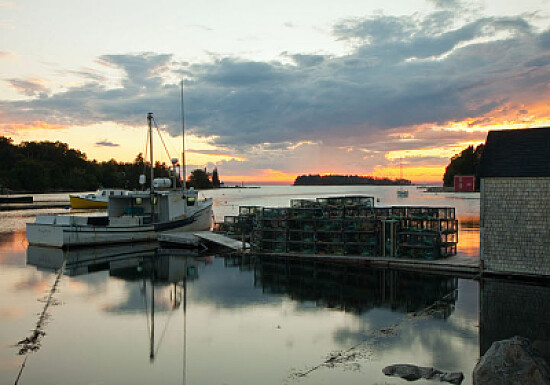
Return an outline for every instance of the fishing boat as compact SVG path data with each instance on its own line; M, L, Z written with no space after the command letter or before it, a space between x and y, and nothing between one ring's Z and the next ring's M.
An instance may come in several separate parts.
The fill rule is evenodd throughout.
M210 229L212 222L212 198L199 199L199 192L193 188L187 189L185 182L185 159L183 150L182 155L182 170L183 179L181 186L177 186L176 172L178 159L172 158L172 178L154 178L154 168L150 167L149 189L138 191L131 191L118 195L109 195L107 216L37 216L35 222L27 224L27 237L29 244L66 248L66 247L83 246L157 240L158 233L164 232L201 231ZM153 113L147 113L147 119L149 132L150 164L154 165L153 152ZM146 183L146 176L141 174L139 182L143 187ZM182 118L183 116L183 83L182 85ZM182 120L182 130L184 133L184 125Z
M69 194L70 202L70 207L74 209L107 209L108 205L108 201L110 196L121 195L127 194L129 191L118 189L100 189L94 193L82 194Z

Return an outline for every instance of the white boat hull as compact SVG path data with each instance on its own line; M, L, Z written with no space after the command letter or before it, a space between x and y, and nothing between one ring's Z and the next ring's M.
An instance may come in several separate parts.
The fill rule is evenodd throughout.
M201 231L211 229L212 208L211 204L196 212L189 218L167 222L162 224L122 226L118 225L98 226L78 224L69 217L68 224L42 223L27 223L27 237L29 244L54 247L73 247L147 241L155 241L159 232Z

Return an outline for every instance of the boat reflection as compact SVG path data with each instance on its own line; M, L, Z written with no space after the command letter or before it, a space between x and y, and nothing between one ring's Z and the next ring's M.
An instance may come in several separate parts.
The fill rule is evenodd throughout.
M108 271L109 275L130 281L150 278L155 285L168 283L172 284L181 282L185 279L190 280L198 278L198 265L209 263L207 258L202 257L197 250L189 249L170 249L160 248L155 242L138 244L84 248L77 248L69 250L29 245L27 252L27 264L34 266L39 270L56 271L65 263L64 274L71 276L78 276L100 271Z
M66 250L47 247L29 246L27 250L27 264L34 266L40 270L55 271L57 275L42 313L35 329L30 337L21 340L20 355L39 350L41 344L41 340L45 333L43 320L49 317L47 313L48 307L52 304L60 279L62 275L77 276L103 271L108 271L110 276L129 281L140 282L140 292L144 299L144 310L147 315L150 343L149 359L154 360L160 346L161 340L155 348L155 312L159 310L168 310L173 311L183 307L185 323L186 303L186 282L198 279L199 266L210 263L209 257L202 257L197 250L181 249L169 249L161 248L155 243L117 246L109 246ZM155 309L155 290L170 285L170 308Z

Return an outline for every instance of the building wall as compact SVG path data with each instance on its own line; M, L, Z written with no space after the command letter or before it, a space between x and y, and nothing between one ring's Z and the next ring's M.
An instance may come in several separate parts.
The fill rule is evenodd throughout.
M455 176L454 179L454 188L456 192L470 192L475 191L475 176Z
M481 180L480 234L481 258L485 272L550 276L550 178L485 178Z

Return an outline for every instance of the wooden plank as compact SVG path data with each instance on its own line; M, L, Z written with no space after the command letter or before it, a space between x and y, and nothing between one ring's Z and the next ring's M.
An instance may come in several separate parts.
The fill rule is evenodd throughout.
M479 275L481 272L479 257L454 256L446 259L428 260L382 257L352 256L310 254L272 253L263 253L266 255L272 255L278 257L298 259L329 260L337 262L357 263L364 264L375 267L388 268L411 271L428 272L447 274L451 274L459 276L471 277ZM261 257L262 253L258 253L253 253Z
M211 242L224 247L235 250L242 250L243 243L241 241L230 238L220 234L215 233L208 231L201 231L199 232L194 232L193 234L202 239L208 242ZM245 248L249 248L249 244L245 242Z
M199 244L199 240L194 234L190 233L185 233L159 233L157 236L157 240L160 242L177 244L180 245L193 246L197 247Z

